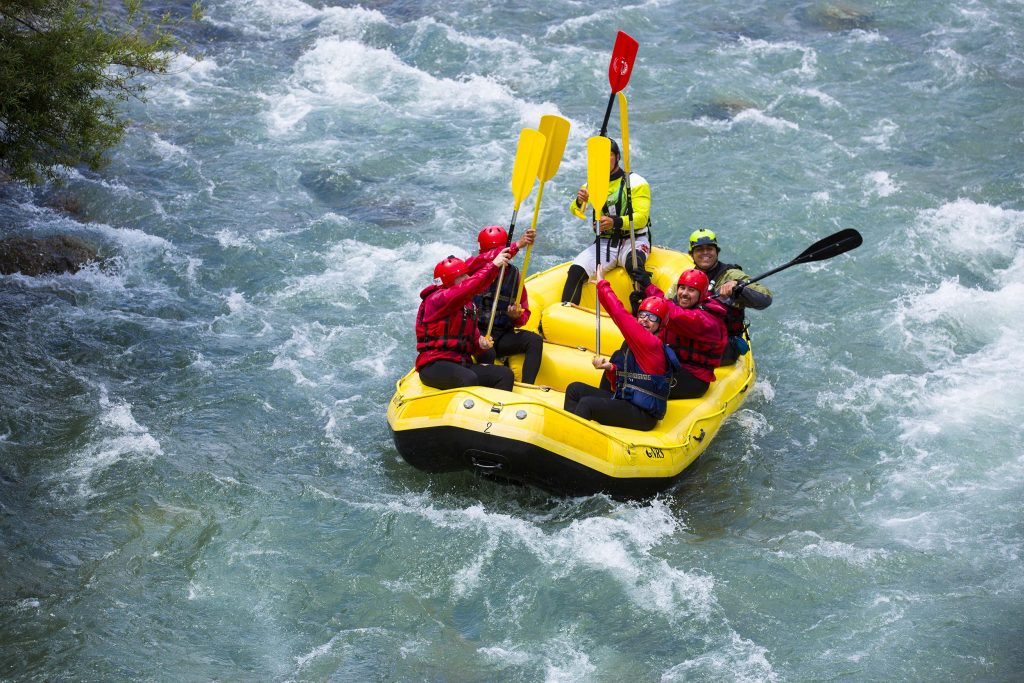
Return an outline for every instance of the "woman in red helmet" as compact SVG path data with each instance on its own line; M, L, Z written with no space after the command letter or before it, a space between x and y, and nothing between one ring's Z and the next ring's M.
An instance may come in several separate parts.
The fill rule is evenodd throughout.
M478 311L478 325L481 333L486 333L490 325L493 348L476 357L479 362L492 363L495 359L521 353L525 354L522 369L522 382L534 385L539 371L543 350L543 339L536 333L520 329L529 319L531 312L529 308L527 289L523 288L520 306L515 306L521 275L517 267L510 264L506 268L499 293L497 280L483 293L474 298ZM479 232L478 239L481 256L495 249L504 248L508 241L508 233L501 226L487 226ZM520 248L526 244L532 244L535 236L535 230L528 230L520 241ZM495 312L493 326L490 322L492 308ZM498 300L497 308L493 308L496 296Z
M660 330L668 312L669 302L660 297L649 297L641 303L636 317L631 316L603 276L603 268L597 267L597 290L600 301L624 336L624 343L610 360L597 356L592 361L595 368L604 370L608 388L592 386L582 382L573 382L566 389L564 409L577 415L607 425L647 431L653 429L666 412L673 372L680 367L674 353L661 339Z
M715 299L710 299L709 282L706 274L698 269L690 269L683 272L678 279L675 302L667 301L666 340L678 357L681 367L675 374L670 399L696 398L704 395L715 378L714 369L719 366L728 338L725 322L726 307ZM664 292L648 281L644 293L648 297L664 297Z
M497 277L501 267L508 264L511 254L509 249L501 249L491 260L479 266L471 274L466 261L450 256L438 263L434 270L435 281L420 292L421 301L416 320L416 330L418 354L415 365L423 384L432 388L443 389L479 385L511 391L514 381L513 372L507 367L473 363L473 356L489 349L492 344L478 332L477 311L472 298L485 290Z

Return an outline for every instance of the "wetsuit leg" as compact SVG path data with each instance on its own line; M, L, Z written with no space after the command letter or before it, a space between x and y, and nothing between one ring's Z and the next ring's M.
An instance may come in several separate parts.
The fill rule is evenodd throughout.
M474 383L481 386L491 387L502 390L509 391L513 390L514 380L514 374L511 369L502 365L477 365L469 365L469 369L473 371L477 379Z
M496 340L494 348L497 352L497 357L503 357L520 353L525 353L522 369L522 379L524 383L534 384L538 375L543 349L543 339L536 333L523 330L515 330L506 332Z
M613 398L611 392L578 382L573 382L566 388L565 409L581 417L607 425L645 431L652 429L657 423L656 419L628 401Z
M727 366L735 364L740 354L736 345L736 337L730 336L722 356L721 361L721 366Z
M561 300L564 302L570 302L575 304L579 304L581 297L583 284L587 281L589 277L586 270L581 266L573 263L568 270Z
M674 385L670 391L669 400L680 399L696 398L704 395L707 391L709 387L709 383L698 379L691 374L684 368L673 374Z
M419 371L421 382L427 386L438 389L448 389L473 385L477 384L477 373L462 364L444 360L437 360L423 367Z

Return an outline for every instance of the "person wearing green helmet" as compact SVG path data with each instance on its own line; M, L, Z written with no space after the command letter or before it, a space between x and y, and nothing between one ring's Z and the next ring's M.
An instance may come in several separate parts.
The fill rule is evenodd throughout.
M760 283L746 283L751 279L738 264L723 263L719 259L720 248L716 233L705 227L692 232L689 238L689 252L696 267L707 275L710 288L726 306L727 312L725 321L729 339L720 365L731 365L749 350L749 345L744 337L747 332L745 320L745 308L763 310L772 304L772 292Z
M629 173L629 195L627 199L624 169L619 166L620 150L615 140L611 140L610 165L610 180L607 197L598 220L598 234L594 239L600 241L601 266L606 270L622 265L635 281L643 273L647 256L650 252L650 217L651 195L650 187L646 179L634 172ZM562 302L580 303L583 284L594 274L597 265L594 246L590 246L582 251L570 266L563 289ZM585 184L578 191L569 206L572 215L580 219L587 219L586 208L590 196ZM636 253L636 269L632 268L632 250L630 240L629 219L632 212Z

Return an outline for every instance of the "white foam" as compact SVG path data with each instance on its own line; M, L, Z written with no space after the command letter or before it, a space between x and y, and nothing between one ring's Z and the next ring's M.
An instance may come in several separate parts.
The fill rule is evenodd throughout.
M330 330L318 322L292 326L292 336L285 342L272 350L275 358L271 365L271 370L285 370L291 373L297 386L316 387L322 382L330 382L334 377L333 373L323 373L324 367L318 362L307 363L306 361L315 361L320 358L320 347L331 343L340 330ZM308 370L317 372L317 382L309 378L304 374L308 364Z
M1003 266L1021 252L1021 243L1024 239L1024 211L1013 210L976 202L968 198L960 198L936 208L922 211L914 225L912 235L918 237L923 246L927 245L927 249L920 249L925 257L939 255L971 268L976 274L983 275Z
M899 245L924 264L920 272L939 284L916 288L896 300L891 335L924 370L856 379L854 393L836 400L851 399L838 410L880 410L898 425L897 452L879 461L885 466L875 500L878 525L899 542L918 550L961 553L972 562L986 562L986 571L999 571L1002 561L993 549L1005 535L991 530L1002 519L1015 519L1024 486L1024 459L1020 452L1019 426L1024 419L1024 374L1012 371L1014 360L1024 354L1024 213L960 199L921 213L909 232L910 246ZM1005 552L1014 556L1020 549L1012 546ZM979 555L977 547L983 544L988 552Z
M323 299L331 305L349 309L364 307L380 287L388 287L402 294L400 300L406 301L406 310L415 311L419 304L419 292L431 282L434 264L451 254L464 259L470 254L464 247L442 242L408 243L389 248L375 246L354 240L344 240L333 247L327 257L327 266L323 272L298 278L288 283L275 297L282 300L313 297Z
M882 151L889 151L891 148L891 142L893 138L900 130L899 125L889 119L885 118L877 122L874 127L871 135L860 138L865 142L872 145Z
M843 108L840 102L831 96L817 88L799 88L798 92L815 99L827 108L838 109L842 109Z
M252 242L247 238L227 228L224 228L217 231L214 235L221 247L226 248L253 248Z
M886 549L861 548L846 542L827 540L814 531L793 531L778 539L772 539L769 544L782 546L787 549L774 550L773 554L786 558L837 560L846 564L865 569L869 568L879 560L887 558L890 554Z
M524 125L534 126L542 113L550 113L551 105L547 103L533 104L521 101L493 77L473 74L457 79L439 78L403 62L391 51L367 46L357 41L331 37L319 38L297 62L292 76L287 79L286 92L266 97L268 104L266 120L269 131L276 136L290 134L310 112L322 109L336 111L340 108L378 119L384 114L389 118L403 120L411 117L434 116L446 111L471 112L476 117L515 111Z
M888 197L900 191L900 186L887 171L875 171L870 173L864 178L865 190L865 194L869 196Z
M303 23L317 17L320 13L310 5L300 0L228 0L218 5L221 10L230 12L230 16L223 19L213 11L206 12L205 20L217 26L224 26L234 30L240 29L262 36L272 36L283 37L295 34L301 30Z
M354 628L342 630L330 638L327 642L315 647L307 653L294 657L295 663L300 671L317 660L328 655L338 649L346 650L357 646L351 642L354 636L358 639L365 637L372 637L376 639L387 636L389 632L385 629L376 627L366 627L364 628Z
M168 160L177 157L187 157L188 153L186 149L170 142L162 138L155 133L151 133L149 137L152 146L163 159Z
M685 661L663 672L661 679L662 683L670 683L695 680L730 681L757 683L780 680L768 658L768 650L734 632L730 632L728 641L721 642L715 649Z
M421 516L440 528L481 534L489 539L486 546L507 548L511 544L520 544L546 565L555 577L569 577L584 569L604 573L617 582L637 608L656 613L673 622L689 618L708 619L714 606L714 579L705 575L672 567L663 559L652 554L653 548L674 534L682 526L662 501L656 500L647 506L621 506L614 515L576 519L569 526L547 533L534 523L504 514L491 512L478 505L456 510L437 509L432 502L417 498L395 500L381 505L388 511ZM454 573L471 583L450 590L471 594L479 584L482 573L488 569L489 555L485 552Z
M745 37L741 37L736 44L747 54L757 57L780 55L786 56L794 52L801 56L800 66L789 70L796 73L802 78L814 78L817 74L817 53L814 49L791 41L775 42ZM734 49L730 46L722 49L729 50Z
M78 492L84 497L92 496L91 480L118 462L133 458L150 459L163 454L160 443L151 435L147 429L135 420L130 405L125 402L111 402L104 389L100 398L101 411L95 431L96 441L72 456L72 462L66 473L69 477L78 482Z
M197 59L185 54L172 55L167 74L161 77L149 80L148 85L147 97L153 101L187 109L195 105L199 94L203 94L211 86L216 83L220 66L211 58Z
M737 122L753 123L766 126L780 132L791 130L800 130L799 125L781 118L771 116L760 110L753 108L743 110L736 114L733 120Z
M882 42L888 42L888 38L876 30L854 29L846 34L849 41L853 43L857 43L868 44Z
M946 77L942 85L947 87L963 83L976 75L976 70L967 58L951 47L942 47L925 51L932 57L932 65Z

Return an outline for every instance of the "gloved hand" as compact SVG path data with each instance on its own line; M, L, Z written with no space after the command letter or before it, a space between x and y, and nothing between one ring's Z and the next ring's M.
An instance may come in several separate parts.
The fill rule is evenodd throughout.
M652 273L645 270L640 270L633 279L636 284L640 287L641 291L646 289L651 283Z
M639 291L634 291L629 294L629 298L632 315L635 317L639 311L639 307L645 297L643 292Z

